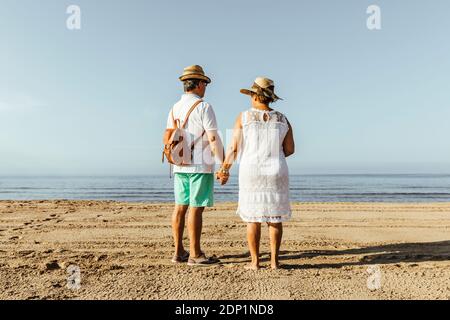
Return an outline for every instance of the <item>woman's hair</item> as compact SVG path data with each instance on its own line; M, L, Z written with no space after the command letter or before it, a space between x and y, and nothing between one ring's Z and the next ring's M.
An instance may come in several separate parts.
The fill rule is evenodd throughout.
M264 96L266 95L253 93L251 95L252 97L256 96L257 101L261 102L260 103L268 105L269 104L274 102L274 99L269 97Z

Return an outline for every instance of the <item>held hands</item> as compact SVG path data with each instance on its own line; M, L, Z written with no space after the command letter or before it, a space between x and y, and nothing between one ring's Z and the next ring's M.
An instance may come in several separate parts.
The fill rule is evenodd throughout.
M220 181L221 185L225 185L226 184L228 180L230 175L229 174L228 170L223 168L220 168L216 173L216 179Z

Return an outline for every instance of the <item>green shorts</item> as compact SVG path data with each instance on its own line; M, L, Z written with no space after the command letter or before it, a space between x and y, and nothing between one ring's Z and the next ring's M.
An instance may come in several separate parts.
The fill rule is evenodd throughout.
M213 202L214 176L212 173L174 173L174 185L175 203L179 205L188 205L192 207L212 207L214 203Z

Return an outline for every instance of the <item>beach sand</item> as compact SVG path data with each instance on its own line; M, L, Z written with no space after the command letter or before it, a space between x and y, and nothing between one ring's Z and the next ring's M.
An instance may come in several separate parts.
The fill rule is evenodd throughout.
M206 254L216 254L223 264L207 267L189 267L185 264L173 265L170 261L173 251L170 223L172 204L139 203L122 203L107 201L0 201L0 299L450 299L450 203L406 204L356 203L293 203L293 219L285 225L281 259L284 268L277 271L269 270L267 226L263 228L261 249L264 268L257 272L244 270L244 265L249 261L245 236L246 226L235 214L236 203L219 204L205 212L202 242ZM67 288L68 268L71 264L80 267L81 283L79 289ZM376 275L380 282L372 281Z

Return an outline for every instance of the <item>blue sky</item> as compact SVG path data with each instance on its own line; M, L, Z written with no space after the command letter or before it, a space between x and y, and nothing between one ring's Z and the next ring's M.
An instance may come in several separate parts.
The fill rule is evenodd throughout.
M200 63L214 81L208 88L207 99L215 109L221 129L231 128L237 114L249 107L248 98L238 92L240 88L249 86L256 76L267 76L275 80L278 94L285 99L274 106L287 115L294 128L298 152L288 161L292 173L450 172L450 58L450 44L448 40L450 29L450 2L445 0L429 2L408 0L288 1L165 1L3 0L0 5L0 175L33 174L167 174L167 165L161 165L161 137L168 111L183 91L178 77L184 66ZM371 3L381 7L382 31L369 31L366 26L366 9ZM82 30L71 31L66 28L66 8L73 3L81 7Z

